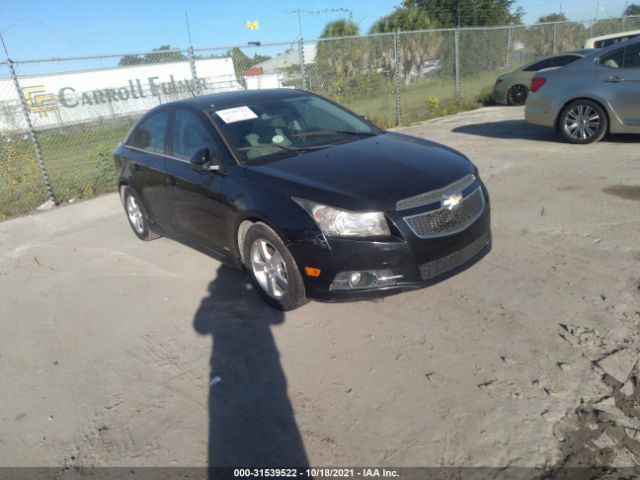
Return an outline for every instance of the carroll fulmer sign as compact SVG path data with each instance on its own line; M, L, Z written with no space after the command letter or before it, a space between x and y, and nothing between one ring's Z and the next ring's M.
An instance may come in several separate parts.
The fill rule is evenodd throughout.
M57 96L58 104L71 109L80 105L92 105L141 99L149 95L154 96L203 91L208 89L206 78L175 80L174 75L170 75L170 80L166 82L159 82L159 76L147 77L144 81L148 87L143 89L143 81L139 78L129 79L127 85L117 88L106 88L93 90L79 94L74 87L66 86L59 89Z
M193 79L189 62L177 62L41 75L19 76L20 93L28 109L35 128L46 128L91 122L103 119L123 117L141 113L161 103L188 97L197 92L201 94L240 89L231 58L196 60L197 79ZM19 99L11 79L0 79L0 130L11 130L23 128Z

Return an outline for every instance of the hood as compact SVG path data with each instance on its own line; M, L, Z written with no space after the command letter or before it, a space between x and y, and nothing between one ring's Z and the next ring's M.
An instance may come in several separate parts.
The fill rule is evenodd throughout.
M298 197L344 209L357 211L370 210L394 210L398 200L443 187L470 173L475 173L475 168L467 158L450 148L418 138L402 134L388 132L382 134L290 157L257 163L246 164L247 176L254 181L267 183L289 195Z

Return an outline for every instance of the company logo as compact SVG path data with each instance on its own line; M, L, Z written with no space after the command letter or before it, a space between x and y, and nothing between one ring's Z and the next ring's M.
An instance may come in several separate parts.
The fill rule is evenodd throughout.
M38 113L41 118L45 118L47 116L47 112L55 110L57 108L56 103L56 96L50 93L46 93L45 87L42 85L39 86L25 87L21 89L24 100L30 112L34 113Z
M171 74L168 82L160 82L158 76L152 76L142 81L138 78L128 80L128 85L114 88L105 88L82 92L77 92L75 88L66 86L59 89L58 94L48 93L43 85L21 88L25 102L30 112L37 113L42 117L46 117L48 112L56 110L59 106L67 108L73 108L81 106L106 104L141 99L147 97L155 97L180 93L193 92L198 89L205 90L209 87L205 78L176 80Z
M452 210L457 207L461 203L463 199L463 195L460 193L456 193L454 194L448 194L450 195L445 194L441 196L441 207L450 210Z

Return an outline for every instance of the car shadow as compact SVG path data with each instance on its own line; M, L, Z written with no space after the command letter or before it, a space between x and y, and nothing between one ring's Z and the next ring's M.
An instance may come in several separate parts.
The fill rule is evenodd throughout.
M566 143L559 133L552 128L530 124L523 120L505 120L503 121L464 125L453 129L453 132L492 138L505 139L518 139L533 140L557 143ZM636 143L640 141L640 135L634 134L628 134L624 135L608 135L600 142L621 143Z
M218 269L216 279L210 283L208 296L203 299L194 318L193 327L200 335L211 335L213 344L210 362L208 461L209 467L229 466L238 467L307 467L308 462L301 435L296 424L291 403L288 396L286 379L271 330L272 326L284 323L284 314L269 307L259 298L247 278L240 272L223 266Z
M563 142L562 138L551 128L529 124L524 120L505 120L503 121L464 125L453 129L453 132L492 138L507 139L520 139L535 140L551 142Z

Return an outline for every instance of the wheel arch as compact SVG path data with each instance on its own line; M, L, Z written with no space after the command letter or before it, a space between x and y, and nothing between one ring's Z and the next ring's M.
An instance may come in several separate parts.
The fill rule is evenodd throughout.
M243 265L244 263L244 250L243 246L245 237L247 232L251 226L257 223L262 223L275 232L285 245L288 243L285 235L274 224L274 223L260 215L248 213L248 214L238 220L235 230L236 234L236 241L235 246L237 250L238 257Z

